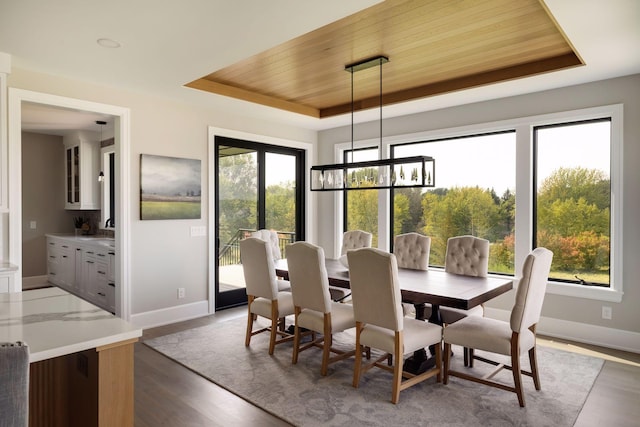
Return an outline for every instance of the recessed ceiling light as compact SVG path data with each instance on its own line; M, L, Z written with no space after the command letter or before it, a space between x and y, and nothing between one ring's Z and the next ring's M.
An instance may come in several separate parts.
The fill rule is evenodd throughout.
M101 38L97 40L97 43L101 46L107 48L118 48L121 46L120 43L114 40L107 38Z

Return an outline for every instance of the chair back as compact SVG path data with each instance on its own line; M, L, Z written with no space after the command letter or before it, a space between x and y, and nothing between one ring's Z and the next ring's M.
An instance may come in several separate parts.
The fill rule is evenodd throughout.
M278 289L274 263L269 243L261 239L250 237L240 241L240 255L244 273L247 295L266 298L272 300L277 298Z
M349 267L350 283L355 321L374 325L395 331L403 330L403 314L401 296L398 279L398 268L396 258L393 254L374 248L363 248L347 252Z
M394 240L394 246L393 251L397 260L397 267L402 268L421 270L428 270L430 247L431 241L430 237L416 233L398 234Z
M488 273L488 265L490 244L488 240L469 235L452 237L447 240L445 263L445 272L467 276L482 277L486 277Z
M545 248L539 247L534 250L526 257L522 271L522 276L519 282L514 305L511 314L510 323L511 329L515 332L521 332L533 325L538 323L540 318L542 306L545 294L546 286L551 266L553 256L552 252Z
M372 243L372 234L368 232L360 230L352 230L344 232L341 251L341 255L346 255L347 251L362 248L371 247Z
M286 246L289 277L294 305L297 307L306 308L323 313L329 313L331 310L331 301L327 271L325 265L324 249L307 242L300 241Z
M12 343L0 343L0 426L28 427L29 389L29 350L27 345L21 342Z
M278 234L274 230L261 229L254 232L252 232L250 236L256 238L266 241L270 244L270 249L273 259L277 260L281 259L281 251L280 251Z

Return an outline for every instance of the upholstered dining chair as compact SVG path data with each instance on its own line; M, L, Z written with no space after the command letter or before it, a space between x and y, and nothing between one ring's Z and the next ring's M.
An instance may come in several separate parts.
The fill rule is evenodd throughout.
M428 322L404 317L401 302L401 296L398 279L398 267L395 255L375 248L364 248L348 252L352 301L356 323L356 347L353 386L357 388L362 374L375 366L393 372L392 397L391 402L398 403L400 391L426 379L437 376L437 382L441 381L441 343L442 327ZM434 344L436 351L436 367L417 376L403 371L404 355ZM386 352L383 356L362 367L362 355L363 345ZM385 360L394 362L392 366L381 363Z
M279 240L278 235L276 231L264 229L260 229L251 233L250 237L258 238L269 243L270 253L274 261L281 259L281 253L279 245ZM290 291L290 282L283 280L278 280L277 283L279 291Z
M279 239L276 231L264 229L260 229L255 231L250 234L250 237L254 237L269 242L270 252L274 260L278 260L281 259L281 253L279 245Z
M290 292L278 291L278 287L273 258L271 254L269 245L266 241L256 238L250 237L240 242L240 252L246 286L246 291L248 299L248 318L245 342L245 346L249 346L252 336L265 331L270 331L269 354L273 354L275 345L293 339L291 335L284 333L285 316L294 314L293 300ZM258 315L271 320L271 326L253 331L253 325ZM277 335L284 336L277 341Z
M287 246L287 259L294 305L295 321L294 344L293 348L292 363L296 365L299 352L315 346L322 348L321 376L327 376L328 364L353 356L355 351L344 351L333 347L333 334L355 327L354 315L352 306L332 301L330 297L328 279L325 263L325 256L322 248L306 242L297 242ZM312 341L301 346L301 327L312 332ZM316 338L315 333L323 334L321 338ZM332 359L331 353L337 354Z
M343 233L340 260L343 264L347 265L346 259L346 255L348 251L365 247L371 247L372 243L372 233L360 230L351 230ZM342 288L330 285L329 288L331 299L338 302L342 302L352 294L349 289Z
M447 241L445 260L445 272L465 276L478 277L487 277L490 244L488 240L469 235L451 237ZM453 323L469 315L484 315L484 310L482 306L477 306L470 310L464 310L447 307L441 307L441 313L442 319L445 324Z
M15 427L28 427L29 390L29 350L27 345L21 342L11 343L0 343L0 426Z
M445 260L445 271L448 273L473 277L487 277L490 245L488 240L469 235L450 237L447 241ZM452 307L440 307L440 313L443 324L450 324L470 315L484 316L484 307L480 305L467 310L454 308ZM464 365L469 366L469 349L464 348ZM425 308L425 316L430 316L431 310L430 305Z
M444 328L445 356L444 383L447 384L449 376L454 376L491 386L516 393L521 407L526 406L522 386L522 373L532 377L536 390L541 390L536 357L536 325L539 320L552 260L554 254L546 248L538 247L526 257L517 289L509 322L478 316L469 316ZM475 359L497 366L496 372L482 378L473 376L465 372L450 370L451 345L459 345L471 349L471 362ZM474 349L499 354L511 356L511 367L474 354ZM514 386L510 386L490 379L503 367L512 370ZM520 356L523 351L528 351L531 372L522 371L520 365Z
M418 233L412 232L410 233L402 234L395 236L394 243L393 252L396 256L398 267L417 270L428 270L429 262L431 238ZM402 303L403 311L404 315L414 315L412 304ZM428 318L427 314L424 318Z
M405 268L419 270L428 270L430 250L431 238L418 233L412 232L410 233L402 234L395 236L394 243L393 252L396 256L398 268Z

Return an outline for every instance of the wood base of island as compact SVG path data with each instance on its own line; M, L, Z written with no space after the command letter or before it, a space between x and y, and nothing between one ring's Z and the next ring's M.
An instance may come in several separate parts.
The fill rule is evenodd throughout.
M108 427L132 427L134 418L134 343L139 340L135 338L67 355L30 363L29 412L29 427L47 426L52 427Z

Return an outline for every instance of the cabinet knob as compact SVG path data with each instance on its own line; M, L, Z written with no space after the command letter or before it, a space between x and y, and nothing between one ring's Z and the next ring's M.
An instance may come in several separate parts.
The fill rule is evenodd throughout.
M115 283L111 282L110 283L109 281L108 286L114 287L115 289Z
M103 297L104 297L107 295L101 292L98 292L98 296L99 295Z

